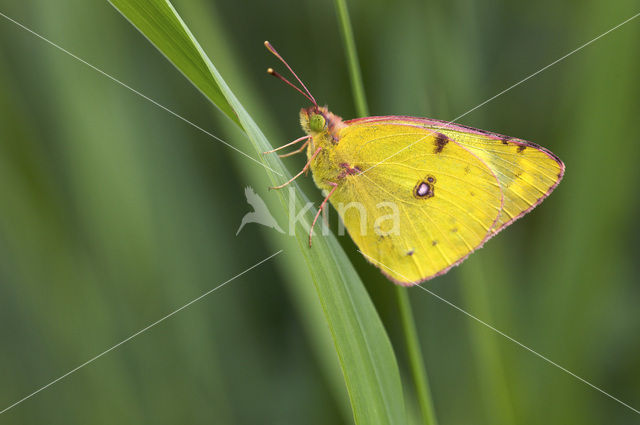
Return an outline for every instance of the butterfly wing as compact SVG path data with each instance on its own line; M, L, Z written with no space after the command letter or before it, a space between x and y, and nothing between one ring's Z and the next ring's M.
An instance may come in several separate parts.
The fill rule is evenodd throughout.
M564 164L551 152L533 143L518 139L510 138L493 134L485 135L451 130L444 133L454 138L463 146L483 160L495 173L501 185L504 195L504 203L501 216L493 230L493 234L498 232L528 212L544 200L558 185L564 174Z
M500 184L494 172L474 153L443 134L415 126L379 123L374 125L352 125L343 129L334 156L365 172L345 177L331 199L351 236L363 254L379 266L389 278L403 285L415 284L444 272L461 261L488 238L500 217L503 196ZM395 153L392 159L379 163Z
M443 273L463 260L489 238L540 203L558 185L565 168L558 158L547 150L529 142L439 121L406 117L373 117L365 119L348 121L335 152L365 173L348 177L331 199L339 212L348 231L362 252L392 280L405 285L415 284ZM356 200L363 206L369 219L363 227L362 212L356 208L345 209L344 205ZM395 229L393 214L398 218L399 226ZM381 220L382 215L389 217Z
M444 134L474 154L492 169L499 181L504 195L502 214L491 233L495 234L540 204L559 184L564 174L565 165L558 157L547 149L531 142L491 132L438 120L401 116L390 116L386 117L371 117L348 121L350 125L366 126L384 123L401 125L416 126Z

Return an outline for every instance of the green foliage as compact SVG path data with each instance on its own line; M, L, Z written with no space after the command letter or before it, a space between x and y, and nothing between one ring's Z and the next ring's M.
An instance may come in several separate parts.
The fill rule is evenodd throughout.
M312 250L307 245L307 230L310 225L308 221L296 229L298 244L308 266L334 340L351 400L356 423L369 424L399 424L406 421L398 368L391 346L383 326L357 274L334 237L317 238ZM164 54L180 70L197 85L203 75L210 74L208 87L216 87L224 96L224 101L218 105L222 111L230 107L253 144L257 153L273 149L254 121L245 110L184 24L173 7L167 1L159 0L141 2L129 0L111 0L112 4ZM264 158L270 169L289 177L287 171L275 154ZM296 205L295 211L304 210L303 194L299 192L295 195ZM215 95L209 98L215 105L220 100ZM283 208L287 208L287 200L281 195ZM273 173L269 173L274 186L277 181ZM200 64L196 69L191 66L195 63Z
M107 2L33 0L28 2L4 2L1 11L177 113L286 176L266 177L265 169L0 17L0 338L0 410L283 247L285 252L154 328L0 416L0 423L239 424L273 423L348 424L354 421L335 344L321 301L336 305L363 291L359 279L333 293L329 273L358 271L397 352L409 424L416 425L419 409L410 384L410 370L394 288L375 268L366 264L347 237L337 237L351 261L346 263L336 242L318 234L310 251L302 228L295 238L249 224L235 236L241 217L250 210L242 191L249 184L263 197L281 225L288 222L281 196L265 187L290 175L276 159L257 155L267 144L256 130L245 134L227 96L178 20L172 30L181 35L164 46L185 60L182 71L226 113L221 114ZM461 123L537 142L557 153L567 164L567 176L550 198L450 273L428 283L428 288L636 408L640 399L638 296L638 196L640 146L634 135L640 92L639 17L463 118ZM452 119L636 13L635 1L499 2L478 4L470 0L373 2L346 1L371 115L403 114ZM363 113L350 95L350 68L342 42L343 22L332 2L281 0L266 2L174 0L173 4L266 139L278 146L301 135L296 116L305 99L264 74L264 69L277 64L260 43L268 38L290 61L320 103L347 119ZM638 415L420 290L408 290L439 424L634 423ZM317 205L322 198L306 177L298 184ZM309 262L339 262L331 271L310 272ZM379 323L379 319L364 314L331 319ZM167 12L167 4L141 0L139 7ZM287 168L298 171L304 161L287 157ZM297 203L308 200L296 187ZM335 252L338 259L321 258Z
M359 117L364 117L369 115L369 109L367 104L365 92L360 69L360 65L355 44L354 37L348 10L345 0L335 0L335 5L340 25L340 30L347 60L349 66L349 70L353 96L356 106L357 113Z

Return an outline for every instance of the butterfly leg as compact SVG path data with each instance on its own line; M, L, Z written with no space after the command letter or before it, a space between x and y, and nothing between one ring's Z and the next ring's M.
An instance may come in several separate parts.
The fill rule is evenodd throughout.
M263 154L269 154L290 146L300 142L306 139L308 144L308 140L312 137L310 135L306 135L306 136L301 137L291 142L279 147L269 151L263 152Z
M313 220L309 234L309 245L311 248L312 244L312 239L313 229L323 209L331 196L335 191L337 189L338 183L328 182L329 185L333 186L333 187L321 204Z
M277 186L269 188L272 189L280 189L286 186L292 182L298 177L304 173L309 169L311 163L319 153L322 149L322 147L318 147L316 151L314 153L309 159L301 171L284 184Z
M300 148L294 151L284 154L279 155L280 158L283 158L291 156L301 152L304 151L309 143L309 140L307 140Z

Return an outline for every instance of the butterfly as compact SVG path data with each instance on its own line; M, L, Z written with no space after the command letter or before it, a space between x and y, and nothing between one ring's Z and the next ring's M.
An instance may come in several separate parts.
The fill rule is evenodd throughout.
M283 188L310 169L315 183L326 195L313 221L309 235L310 247L313 228L328 201L335 207L351 237L363 255L394 283L411 286L443 274L460 263L489 239L540 204L558 185L564 175L565 164L549 150L531 142L440 120L402 116L367 117L344 121L325 107L320 106L300 79L269 42L265 42L266 48L283 63L301 85L301 89L269 67L268 72L294 88L309 100L313 105L300 111L300 123L306 135L268 153L301 143L299 148L283 157L306 151L307 162L303 169L289 181L275 188Z

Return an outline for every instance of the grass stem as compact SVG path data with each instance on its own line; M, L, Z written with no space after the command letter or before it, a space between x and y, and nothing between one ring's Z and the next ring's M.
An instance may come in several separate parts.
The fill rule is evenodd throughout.
M341 34L345 45L345 51L347 59L353 95L356 106L356 112L359 117L364 117L369 115L365 92L361 74L361 71L357 54L353 32L350 21L347 5L345 0L335 0L335 3L339 21Z
M407 288L397 285L396 290L398 303L410 365L410 367L416 389L416 393L422 416L424 425L436 425L437 423L430 391L427 374L414 321Z
M399 310L402 318L402 323L409 360L423 421L424 425L436 425L436 419L430 392L426 370L418 338L412 311L406 288L397 285L397 297ZM368 116L369 113L353 33L345 0L335 0L336 7L347 58L353 95L355 101L357 114L361 117Z

